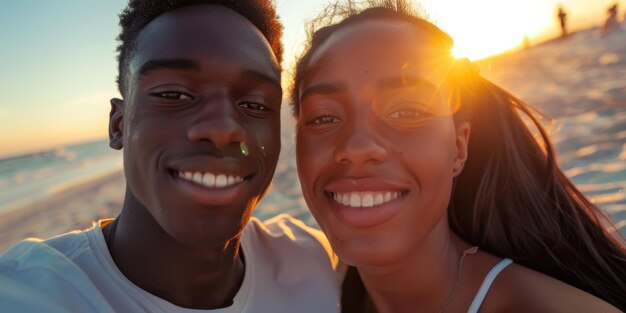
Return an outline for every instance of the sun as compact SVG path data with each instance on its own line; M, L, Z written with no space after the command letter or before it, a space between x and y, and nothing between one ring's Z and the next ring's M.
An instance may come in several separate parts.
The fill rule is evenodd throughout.
M455 44L452 52L455 57L466 57L472 60L480 59L518 47L522 46L526 37L532 37L542 30L553 25L546 25L546 21L552 21L552 10L544 8L544 4L534 1L490 0L461 1L455 0L438 0L430 2L425 7L426 11L430 12L433 22L449 34L454 40Z
M455 42L454 48L452 50L453 57L462 58L467 57L471 60L477 60L509 50L520 46L525 35L522 34L515 36L508 34L495 34L488 37L470 36L471 33L465 34L462 33L457 35L451 34Z

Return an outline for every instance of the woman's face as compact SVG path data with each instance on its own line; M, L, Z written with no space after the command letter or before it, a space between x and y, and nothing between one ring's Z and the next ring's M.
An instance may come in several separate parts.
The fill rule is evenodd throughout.
M441 50L429 49L427 39L412 26L403 22L383 20L370 20L345 27L337 31L313 53L302 82L297 88L300 105L297 132L297 152L298 170L305 199L313 215L329 238L334 249L343 260L352 265L381 265L401 259L441 234L448 232L446 212L451 192L453 179L462 169L466 156L470 127L466 122L455 125L450 108L447 103L448 93L443 83L449 58L442 56Z

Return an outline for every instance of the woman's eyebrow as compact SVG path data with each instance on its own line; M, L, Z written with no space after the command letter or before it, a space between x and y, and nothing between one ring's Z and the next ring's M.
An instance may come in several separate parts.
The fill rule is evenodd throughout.
M338 83L321 83L319 84L311 85L304 89L300 98L301 101L305 100L305 99L314 95L326 95L339 93L347 89L344 84Z
M381 79L378 83L378 89L393 89L418 87L425 87L433 90L437 90L437 87L433 83L426 79L420 77L410 76L400 76L396 77Z

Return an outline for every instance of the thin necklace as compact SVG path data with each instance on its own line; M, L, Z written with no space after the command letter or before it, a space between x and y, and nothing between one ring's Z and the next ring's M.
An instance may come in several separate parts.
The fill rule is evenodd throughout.
M444 313L447 308L453 299L457 291L460 284L460 280L462 273L462 265L465 258L468 254L474 254L478 251L478 247L474 245L474 247L469 248L464 251L460 258L455 283L449 295L439 312L440 313Z

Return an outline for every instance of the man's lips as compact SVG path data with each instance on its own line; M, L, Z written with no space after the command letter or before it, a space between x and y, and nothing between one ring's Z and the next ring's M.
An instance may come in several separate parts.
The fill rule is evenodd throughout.
M176 188L179 190L187 197L205 205L228 205L237 202L247 195L249 191L254 189L252 184L245 182L250 182L255 175L254 162L247 160L232 158L217 158L203 155L190 157L180 158L166 164L170 177L174 180Z
M221 188L231 186L240 183L245 180L245 177L233 174L221 174L209 172L193 171L178 171L174 170L173 174L177 177L184 180L210 188Z
M193 156L167 163L167 167L173 177L195 184L210 188L222 188L238 184L254 176L254 172L251 166L251 162L245 162L245 160L228 158L227 159L204 156Z
M199 171L184 171L170 170L170 175L173 179L176 187L179 190L187 197L205 205L216 205L220 206L233 204L245 197L251 189L252 185L245 183L250 181L254 175L244 176L233 173L222 173Z

